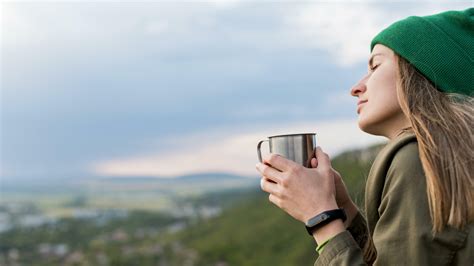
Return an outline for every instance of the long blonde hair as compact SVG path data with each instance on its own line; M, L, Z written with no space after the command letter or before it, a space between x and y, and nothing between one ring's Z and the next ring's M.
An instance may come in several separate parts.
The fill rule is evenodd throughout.
M403 111L410 121L418 142L418 147L421 161L426 177L428 199L433 228L433 232L441 232L446 225L461 229L474 220L474 112L474 98L470 96L444 93L437 90L431 82L402 57L398 56L399 74L397 89L399 102Z

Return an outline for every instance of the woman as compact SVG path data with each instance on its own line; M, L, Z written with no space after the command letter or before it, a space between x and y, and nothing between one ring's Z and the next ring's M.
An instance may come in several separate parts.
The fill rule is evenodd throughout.
M368 176L365 199L365 218L350 198L341 177L331 166L329 157L318 147L312 163L313 168L305 168L276 154L271 154L255 167L262 174L261 188L269 194L269 200L295 218L305 223L318 245L317 250L320 254L315 265L358 265L363 264L390 265L474 265L474 100L474 7L463 11L450 11L424 17L410 17L393 24L377 35L372 42L368 73L351 90L351 94L358 98L359 127L366 133L388 137L389 142L378 155Z

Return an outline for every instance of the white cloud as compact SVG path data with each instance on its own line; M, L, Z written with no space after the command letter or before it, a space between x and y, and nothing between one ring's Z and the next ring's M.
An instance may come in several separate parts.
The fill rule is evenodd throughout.
M159 35L165 33L170 30L170 26L168 21L149 21L145 26L145 33L152 35Z
M214 5L218 8L226 9L230 8L234 8L236 7L243 2L246 2L242 0L208 0L207 3L210 3Z
M331 157L347 149L366 146L378 142L382 142L385 138L368 135L359 129L355 120L334 120L332 121L310 122L282 125L272 125L254 130L247 129L242 133L242 129L226 130L219 130L181 137L170 140L176 145L172 151L113 159L96 163L92 168L96 174L108 176L147 176L170 177L199 172L228 172L248 176L253 176L257 174L254 166L257 161L256 145L258 141L272 135L302 132L317 132L317 145L321 146ZM227 132L236 132L231 135Z
M462 9L468 7L470 2L406 4L408 8L391 9L384 5L371 2L352 2L348 1L295 3L288 1L279 2L265 1L266 8L262 9L263 4L257 1L235 0L213 0L208 2L192 1L147 1L138 3L114 1L98 1L82 3L75 1L66 1L48 2L40 1L29 3L18 1L9 1L2 5L2 36L1 43L4 53L27 54L28 62L37 57L43 56L47 58L58 55L81 58L89 50L100 51L101 55L117 55L109 51L118 49L122 53L136 54L135 49L126 50L127 47L138 47L142 49L165 49L161 47L196 47L188 44L219 42L218 36L224 36L238 43L246 44L255 51L277 51L290 45L294 48L317 48L327 52L341 65L350 65L367 59L370 40L379 31L394 21L413 14L426 15L450 9ZM245 18L245 12L256 10L264 25L271 21L272 28L262 27L257 23L253 29L245 27L245 20L240 24L227 21L223 19L228 7L238 7L231 15L241 14L237 17ZM159 42L153 42L153 37L161 37Z
M368 56L368 44L370 40L379 29L380 18L384 16L376 7L364 3L358 4L336 3L315 3L302 7L296 11L295 15L287 18L288 25L295 28L297 33L301 38L302 42L308 46L317 48L328 51L336 60L340 65L350 65L363 60Z
M394 22L412 15L424 16L455 9L461 10L470 7L473 1L457 2L425 2L417 5L407 1L390 2L384 5L371 1L338 1L334 2L317 2L299 6L285 18L285 23L288 28L293 30L296 37L294 41L303 45L327 51L340 66L349 66L359 62L365 62L368 58L370 42L376 34Z

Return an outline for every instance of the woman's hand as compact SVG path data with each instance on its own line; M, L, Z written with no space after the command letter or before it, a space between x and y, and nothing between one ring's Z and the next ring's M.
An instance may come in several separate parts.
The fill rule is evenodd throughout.
M346 229L350 225L355 217L359 211L357 207L354 203L350 197L344 182L340 174L332 168L331 169L333 172L334 176L336 199L337 204L339 208L343 208L345 211L348 219L344 222ZM318 167L318 161L316 157L311 160L311 165L314 169Z
M316 156L318 164L318 168L307 168L283 157L276 154L270 154L264 158L264 164L259 163L255 166L262 176L261 183L262 190L270 193L269 200L273 203L296 219L304 223L316 215L324 211L338 208L336 197L335 174L331 167L330 161L328 155L324 153L319 146L316 150Z

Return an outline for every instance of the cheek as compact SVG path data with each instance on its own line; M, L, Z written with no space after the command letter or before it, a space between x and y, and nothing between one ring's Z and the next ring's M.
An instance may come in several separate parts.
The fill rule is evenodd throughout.
M375 112L379 111L388 110L399 109L399 105L396 86L396 79L395 75L391 72L380 72L375 74L372 81L368 86L368 96L369 104L367 109L370 109Z
M361 129L367 128L381 124L385 124L386 121L395 116L397 116L402 112L400 106L398 102L397 96L395 91L392 93L385 93L378 95L371 95L372 98L369 98L369 102L362 106L358 122Z

